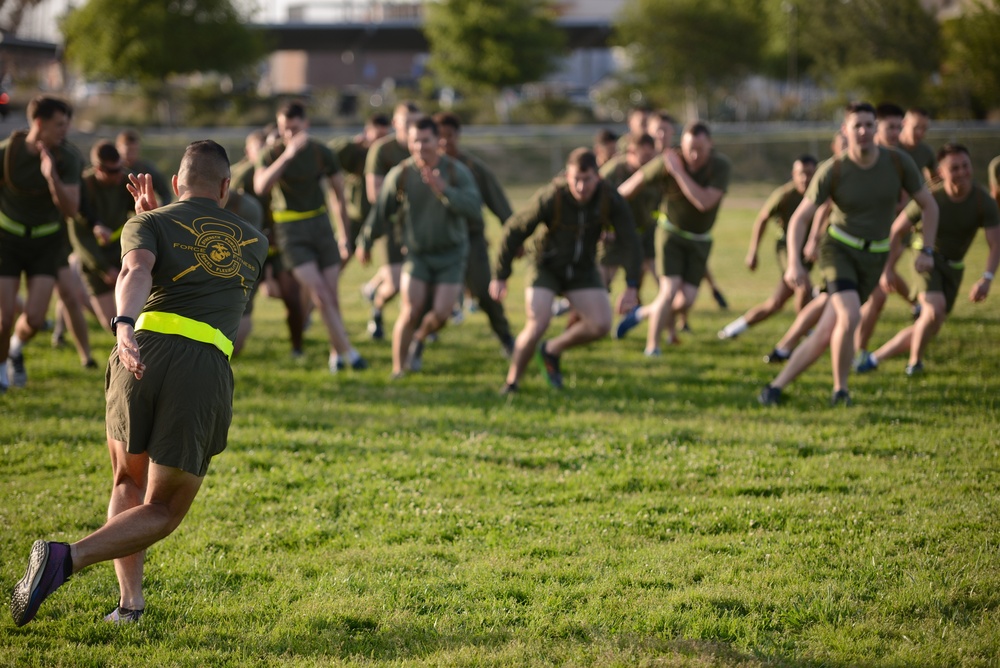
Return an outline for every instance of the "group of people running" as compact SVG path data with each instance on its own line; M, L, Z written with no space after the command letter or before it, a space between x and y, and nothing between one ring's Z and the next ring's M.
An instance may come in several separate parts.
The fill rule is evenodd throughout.
M398 294L401 302L391 333L393 379L422 368L425 344L454 316L466 292L486 316L510 364L500 392L516 393L531 358L537 356L549 385L562 388L562 352L609 335L615 309L622 317L614 331L616 339L648 320L644 354L660 356L662 340L675 344L704 280L721 306L727 305L708 268L713 228L730 179L731 162L714 148L710 128L700 121L685 126L675 146L676 121L668 113L641 108L630 110L626 135L599 132L592 147L572 151L563 170L516 214L489 165L461 148L461 120L451 112L425 116L411 103L398 104L392 116L372 115L359 135L322 143L311 136L305 105L289 101L278 110L275 124L249 133L243 158L233 165L227 208L266 233L272 242L260 286L284 302L292 356L302 357L305 324L316 314L327 330L330 372L368 368L345 327L339 296L340 272L354 258L368 265L378 243L385 262L361 290L372 308L367 332L375 339L386 338L382 309ZM781 226L776 248L782 275L771 297L719 331L719 339L731 339L780 310L792 297L799 317L764 360L788 363L758 397L763 405L780 402L783 389L829 346L833 360L834 400L848 403L847 374L873 371L886 358L909 351L908 375L923 370L923 351L956 301L964 256L980 226L990 247L986 270L969 298L985 300L1000 256L996 176L1000 159L991 164L993 193L972 181L970 154L964 146L948 143L936 154L923 140L930 121L925 110L856 104L849 106L827 162L802 154L792 164L791 180L773 192L754 222L745 264L756 270L761 239L771 219ZM84 311L90 309L110 332L116 312L115 286L122 265L120 235L135 209L128 174L148 173L161 204L174 198L168 181L139 156L139 135L131 130L93 144L89 168L66 137L73 110L57 98L39 97L28 107L30 129L13 133L2 146L4 175L0 200L0 391L27 383L23 345L44 327L52 291L58 291L54 342L69 328L83 365L93 366ZM526 325L515 339L503 307L512 268L534 236L526 298ZM911 301L916 322L873 353L866 350L889 291ZM483 208L503 223L496 259L491 268ZM253 293L231 346L238 355L252 329ZM637 289L647 274L658 284L654 300L640 306ZM613 306L608 294L619 269L624 269L626 287ZM565 329L544 340L553 317L567 310ZM814 288L808 274L816 262L822 283ZM27 274L27 296L18 297L21 273ZM900 258L916 254L914 273Z

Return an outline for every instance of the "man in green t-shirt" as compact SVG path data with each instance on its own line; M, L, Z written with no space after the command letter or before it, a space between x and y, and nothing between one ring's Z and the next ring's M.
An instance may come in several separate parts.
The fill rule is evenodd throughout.
M969 301L976 303L986 300L1000 260L1000 210L985 188L974 182L971 160L967 147L959 144L945 144L936 157L942 183L933 188L932 194L939 207L940 223L934 251L934 265L930 271L920 276L919 298L922 307L917 321L904 329L873 353L867 356L857 368L859 374L877 369L881 361L908 351L909 361L905 371L909 377L923 372L923 354L928 343L937 333L954 306L963 277L964 258L979 229L983 228L989 251L985 271L969 292ZM897 218L893 226L890 255L882 279L883 287L887 289L892 285L893 260L902 252L904 236L923 217L920 208L912 201Z
M59 268L66 264L66 220L77 215L80 199L80 178L83 160L76 148L66 140L73 109L64 100L40 95L32 100L26 109L30 125L28 131L16 131L0 144L0 394L4 393L10 384L23 388L27 381L23 347L43 326ZM21 315L14 321L22 273L27 277L27 295Z
M795 296L796 312L800 312L812 297L812 285L808 280L793 291L782 279L787 266L787 228L792 216L802 199L817 167L817 160L811 155L802 155L794 161L792 168L792 179L771 194L760 211L754 223L749 247L745 262L750 271L756 271L758 260L758 250L767 222L773 219L780 228L780 235L777 241L776 253L781 275L774 291L768 300L751 308L739 318L728 324L717 334L720 339L734 338L752 326L779 312L790 298Z
M657 272L659 279L659 291L653 302L629 312L617 327L616 337L621 338L644 319L649 318L645 355L659 356L663 329L668 330L670 343L676 343L675 315L685 314L697 297L699 285L705 276L708 258L712 245L711 231L729 183L731 164L727 157L714 151L710 130L706 124L698 122L686 127L682 135L680 150L669 149L651 161L619 187L619 192L628 199L637 195L644 186L653 185L663 188L656 234Z
M467 218L481 215L482 200L471 172L460 162L439 152L438 126L433 119L424 116L409 128L408 135L412 156L389 171L382 185L374 212L362 233L358 249L359 259L365 263L370 261L374 229L386 227L392 218L398 217L406 256L401 277L402 306L393 330L392 351L393 362L392 377L399 378L407 371L419 371L424 341L446 324L462 288L469 245Z
M393 134L385 136L370 146L365 163L365 186L370 206L377 202L384 179L392 168L410 157L408 142L408 128L421 116L417 106L411 102L403 102L395 107L392 119ZM401 272L404 259L399 224L394 220L385 221L386 229L374 228L373 233L376 238L385 236L386 260L376 273L362 288L362 293L372 305L371 319L368 324L368 330L374 340L381 340L384 336L382 309L399 291Z
M145 173L150 174L153 181L155 191L161 204L169 203L173 197L172 189L168 179L160 172L152 162L141 157L141 136L135 129L127 129L118 134L115 141L115 146L122 158L126 170L132 173Z
M157 209L151 177L147 173L129 176L137 214L126 224L122 237L122 267L116 287L117 313L112 325L117 341L106 374L106 431L114 481L105 524L73 544L38 540L32 545L28 568L11 595L11 611L15 624L22 627L34 618L42 602L75 573L91 565L113 559L121 593L116 607L104 620L118 624L136 622L146 608L143 586L145 550L174 531L187 514L201 486L212 458L225 449L232 415L233 377L228 359L247 298L260 276L268 245L262 233L223 208L230 185L229 159L224 149L213 141L198 141L187 147L172 185L178 201Z
M342 320L338 292L341 263L349 257L348 218L343 189L343 177L337 157L323 144L310 138L305 108L301 102L288 102L277 113L278 140L261 151L253 177L255 193L260 197L269 197L275 241L281 253L283 266L290 269L298 282L307 289L326 326L330 348L328 366L332 374L349 366L357 371L367 368L368 364L351 344ZM330 208L338 227L339 239L334 235L331 225ZM327 184L325 193L322 182Z
M829 347L831 351L833 378L832 404L851 405L847 382L854 351L854 335L860 321L861 306L878 282L884 268L889 248L889 236L901 189L910 194L922 210L924 245L928 250L933 248L937 231L938 207L912 160L905 153L875 145L876 116L874 107L867 103L853 103L847 107L843 127L847 142L847 152L823 163L817 171L802 202L795 212L788 228L789 266L784 278L791 288L806 283L808 272L798 252L817 208L829 199L833 202L828 230L820 243L819 265L830 296L812 335L796 348L788 362L775 379L761 391L757 399L763 406L780 403L783 389L814 362ZM933 266L933 256L921 252L915 263L916 270L922 272Z
M537 193L530 204L506 221L498 255L495 276L489 291L497 301L505 298L513 261L526 241L542 224L546 231L536 242L534 252L534 275L524 293L528 320L516 340L502 394L518 392L518 383L535 351L549 383L555 389L562 389L561 355L567 350L603 338L610 330L612 317L610 301L596 262L597 245L602 233L613 228L627 250L626 276L627 286L621 309L630 309L637 303L637 288L641 267L641 248L629 208L614 188L601 179L593 152L585 148L577 148L568 156L564 178L558 178ZM546 341L541 340L552 319L552 303L560 293L568 299L576 317L560 335Z
M349 233L348 238L352 255L362 227L371 209L371 204L368 199L365 178L365 167L368 153L372 145L387 135L391 129L390 119L385 114L374 114L367 120L361 133L355 136L335 138L328 143L329 148L335 153L345 174L344 180L345 184L344 190L349 218Z
M923 141L930 126L930 118L928 113L925 109L918 107L912 107L906 111L902 123L902 127L899 137L899 147L912 158L928 182L934 181L937 173L938 162L933 149Z

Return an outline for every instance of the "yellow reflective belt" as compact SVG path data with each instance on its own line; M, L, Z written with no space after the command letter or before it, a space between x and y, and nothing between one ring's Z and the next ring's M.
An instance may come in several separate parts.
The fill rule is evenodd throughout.
M656 223L669 232L677 235L683 238L694 241L712 241L712 237L711 233L695 233L686 231L681 229L668 220L666 215L661 212Z
M854 249L873 253L885 253L889 251L890 247L890 239L886 239L871 241L859 238L851 235L835 225L829 225L828 230L829 236Z
M0 228L10 233L20 237L35 238L39 238L51 235L59 231L62 223L56 222L51 222L29 228L23 224L13 220L0 210Z
M183 336L192 340L213 345L225 354L230 359L235 345L219 330L209 324L175 314L163 312L143 312L136 321L135 330L145 330L159 333Z
M272 218L275 223L282 223L293 222L316 217L327 212L325 205L319 208L309 211L293 211L291 210L277 211L272 212Z

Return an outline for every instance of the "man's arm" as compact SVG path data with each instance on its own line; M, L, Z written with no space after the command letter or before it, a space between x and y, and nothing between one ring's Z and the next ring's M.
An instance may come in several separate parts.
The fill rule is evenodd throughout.
M787 244L788 266L784 279L787 285L792 288L804 285L808 278L808 273L802 263L801 255L799 251L803 246L807 230L818 206L811 200L805 197L795 211L788 225Z
M970 292L970 301L977 302L984 301L988 295L993 279L986 278L995 274L1000 264L1000 226L992 226L984 229L984 233L989 249L989 253L986 264L986 274L977 281Z
M64 218L72 218L78 213L80 200L80 189L78 184L69 185L64 183L58 173L54 158L49 150L39 143L38 146L41 165L41 173L46 179L53 202Z
M387 176L388 183L386 188L380 189L379 196L374 203L356 241L355 255L364 265L371 261L371 250L375 240L388 230L390 217L397 212L399 203L396 198L396 179L405 177L401 168L394 168Z
M156 258L151 251L144 249L134 249L123 256L123 265L116 284L115 293L117 315L137 319L142 311L149 296L152 284L152 271ZM117 351L119 360L128 371L134 374L136 379L141 379L145 370L145 365L141 360L140 352L135 337L134 326L119 322L116 327Z
M762 238L766 224L770 218L772 209L769 200L762 208L758 214L754 222L747 254L745 260L745 265L752 271L756 271L758 259L759 244Z
M701 212L706 212L718 206L725 193L720 189L710 186L702 186L696 183L684 167L683 159L674 151L670 151L663 156L667 171L671 174L686 198Z
M923 247L933 249L935 245L938 226L939 210L937 203L928 188L924 186L912 196L921 209ZM923 253L918 253L914 265L917 272L922 273L930 270L934 264L933 256Z
M898 214L892 225L890 235L890 248L880 280L880 285L886 293L893 292L895 280L895 266L903 252L903 240L905 236L913 226L913 222L910 217L910 206Z
M293 136L277 159L268 166L255 169L253 181L255 193L260 197L264 197L268 195L273 187L278 181L289 163L307 143L309 138L307 132L301 132Z
M331 200L329 208L334 212L338 231L338 242L342 260L346 260L349 255L349 250L353 242L349 237L349 216L347 210L347 202L344 192L344 178L342 170L328 177L328 196Z

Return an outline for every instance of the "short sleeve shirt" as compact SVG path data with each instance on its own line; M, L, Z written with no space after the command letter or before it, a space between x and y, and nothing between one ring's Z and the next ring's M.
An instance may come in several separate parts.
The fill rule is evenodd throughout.
M961 261L974 240L979 229L1000 226L1000 211L996 202L980 184L973 184L973 188L964 200L958 202L952 201L941 184L932 190L932 194L939 207L939 223L935 246L936 250L945 258L952 261ZM906 208L906 214L910 221L915 223L921 220L922 212L917 203L911 201Z
M368 149L362 144L349 137L334 139L327 145L335 154L345 174L345 197L347 201L348 215L354 220L364 220L370 208L367 198L364 179L364 172Z
M28 150L24 142L25 133L19 130L0 144L0 209L8 218L29 228L63 220L63 215L53 200L47 181L41 172L41 156ZM83 165L83 159L77 148L65 140L52 151L59 177L64 185L76 185L80 184Z
M326 195L321 183L321 179L335 175L341 170L340 164L333 152L326 146L314 140L310 139L305 147L299 151L283 171L281 176L271 191L271 207L273 211L287 211L306 212L316 210L326 205ZM281 154L285 148L283 143L277 143L273 147L262 150L256 168L265 168L272 164Z
M663 192L659 210L665 214L671 223L684 231L696 234L703 234L709 232L715 223L721 203L706 211L699 211L685 195L676 181L667 171L663 158L659 156L642 167L645 184L662 184ZM714 150L705 165L697 171L689 174L699 186L715 188L724 192L728 189L731 169L730 159Z
M386 176L391 169L411 156L407 146L398 142L394 136L390 134L376 141L370 148L366 157L364 173L382 177Z
M912 159L903 152L884 147L878 147L879 157L870 168L861 168L845 155L838 158L831 158L820 165L806 192L805 198L818 205L830 198L833 202L829 221L851 235L868 240L880 240L888 237L896 213L901 188L912 196L923 188L923 178Z
M937 169L937 159L933 149L924 142L920 142L912 147L908 147L904 145L900 144L900 148L913 159L919 170L927 170L933 175Z
M268 242L263 234L245 221L208 199L194 198L176 202L136 216L126 223L122 237L122 258L135 249L150 250L156 257L151 291L143 311L167 312L203 322L215 327L231 340L235 340L238 327L252 289L261 276L263 263L267 256Z
M786 234L788 225L796 209L803 199L803 194L798 192L794 183L790 181L772 192L764 206L764 210L768 220L774 220L779 224L783 238Z

